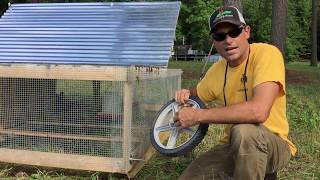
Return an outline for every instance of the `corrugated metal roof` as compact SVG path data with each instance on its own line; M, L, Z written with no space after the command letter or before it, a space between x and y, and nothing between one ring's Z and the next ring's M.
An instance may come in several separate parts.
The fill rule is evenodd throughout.
M170 50L173 44L173 40L180 6L180 2L113 2L105 2L101 3L52 3L12 4L0 19L0 63L75 64L127 65L155 65L166 66L170 55Z

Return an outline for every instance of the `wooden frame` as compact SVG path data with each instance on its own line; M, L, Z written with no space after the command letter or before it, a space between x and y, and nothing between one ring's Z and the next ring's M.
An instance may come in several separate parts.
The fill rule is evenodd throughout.
M88 156L69 154L63 154L34 151L30 151L9 149L0 148L1 158L2 162L22 164L51 167L72 169L97 171L106 172L118 173L127 174L127 172L123 168L123 158L114 158L100 157Z
M105 66L81 65L82 66L66 65L49 65L27 64L13 64L11 65L0 65L0 77L21 78L49 79L54 79L77 80L97 80L120 81L127 81L127 74L128 68L123 67Z
M128 81L129 76L129 72L137 79L154 79L180 75L183 73L180 69L174 69L152 68L154 69L146 68L125 67L111 66L77 65L52 65L30 64L12 64L8 65L0 64L0 77L17 78L24 78L47 79L53 79L76 80L92 80L115 81ZM146 72L150 76L145 76Z
M36 132L12 129L7 129L0 126L0 134L46 137L70 139L122 142L122 157L117 158L92 156L35 151L23 150L0 148L0 161L5 162L41 166L97 171L126 174L129 177L134 177L143 166L154 153L154 149L150 146L145 151L142 159L132 159L130 156L132 144L141 140L135 139L131 135L133 117L132 113L133 99L133 89L136 81L147 79L149 80L165 78L172 76L178 76L178 82L179 86L181 82L181 70L176 70L157 68L116 67L115 66L73 65L56 65L34 64L10 64L8 65L0 64L0 78L46 79L59 80L81 80L104 81L119 81L124 82L123 91L123 125L122 123L123 134L121 138L113 137L72 135L68 135L60 133L52 133ZM161 104L141 104L142 108L146 111L156 112L161 108ZM11 87L0 87L0 93L5 90ZM68 126L81 126L81 124L68 124ZM95 88L100 88L99 84L96 84ZM3 118L0 118L1 121L7 121ZM93 90L99 93L99 89ZM41 124L43 122L31 122ZM54 125L56 122L48 122ZM88 125L92 127L97 125ZM99 97L99 94L94 94Z

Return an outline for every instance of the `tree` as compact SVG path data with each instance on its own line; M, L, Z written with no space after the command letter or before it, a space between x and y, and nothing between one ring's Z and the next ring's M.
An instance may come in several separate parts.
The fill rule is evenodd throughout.
M288 25L288 29L286 43L286 60L293 61L301 58L304 59L311 59L311 37L310 26L312 1L308 0L301 0L297 1L289 0L288 5L288 20L287 18Z
M271 40L272 44L278 47L284 56L285 52L285 42L287 34L287 14L288 4L287 0L272 0L272 27Z
M312 0L312 31L312 54L311 61L310 65L313 66L317 66L317 23L318 5L317 0Z
M178 22L176 34L177 42L178 44L182 44L182 38L184 37L185 41L187 45L192 45L192 48L202 51L208 52L211 46L208 24L208 20L211 14L217 7L222 5L222 0L221 2L217 1L205 0L183 0L182 3L181 9Z
M0 18L1 16L5 11L8 7L8 2L10 1L6 0L2 0L4 1L0 1Z
M224 5L231 5L237 7L241 13L243 12L242 3L241 5L241 0L224 0Z

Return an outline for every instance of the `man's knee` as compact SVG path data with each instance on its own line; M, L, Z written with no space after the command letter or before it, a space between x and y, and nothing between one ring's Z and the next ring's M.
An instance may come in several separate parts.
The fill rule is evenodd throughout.
M253 124L237 124L239 125L234 125L231 129L231 143L240 143L243 141L251 141L255 139L258 135L258 126Z
M237 124L239 125L234 125L231 129L230 141L232 150L237 152L240 151L248 151L248 153L251 151L256 151L257 147L260 151L265 151L267 147L265 140L264 140L262 135L261 128L259 125L251 124Z

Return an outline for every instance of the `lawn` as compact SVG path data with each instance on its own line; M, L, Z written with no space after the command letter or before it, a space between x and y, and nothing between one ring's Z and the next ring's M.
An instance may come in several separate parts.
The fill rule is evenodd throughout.
M287 113L291 129L290 134L290 139L298 146L298 153L297 157L293 158L287 168L278 173L279 179L290 180L296 180L307 179L313 180L320 179L320 103L319 99L320 85L320 68L311 67L306 63L291 63L286 65L287 73L286 72L287 90ZM156 154L147 163L134 179L159 180L172 180L176 179L190 162L200 154L214 146L222 132L222 125L211 125L205 139L196 147L192 153L181 157L171 158ZM33 179L57 179L61 180L78 179L123 179L123 176L112 174L88 172L71 171L67 170L61 171L41 168L40 171L33 167L17 166L13 166L9 164L1 164L0 171L0 179ZM182 87L190 87L197 83L200 76L203 63L199 61L171 61L168 68L178 68L184 71L182 78ZM208 63L207 68L211 65Z

